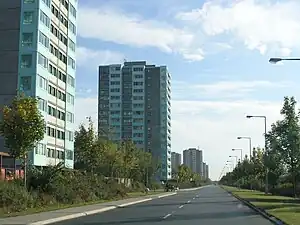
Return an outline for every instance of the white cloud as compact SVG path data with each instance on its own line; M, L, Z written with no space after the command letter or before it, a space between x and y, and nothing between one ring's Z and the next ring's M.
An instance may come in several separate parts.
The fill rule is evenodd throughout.
M98 68L99 65L104 64L110 64L115 63L122 62L125 56L121 53L108 50L95 50L84 47L78 47L76 51L77 51L77 63L79 66L91 68Z
M281 102L265 102L250 100L238 101L172 101L172 150L179 152L189 147L199 147L204 150L204 159L210 165L211 175L214 179L217 179L222 168L229 155L232 154L231 149L235 147L240 148L244 148L244 153L249 154L247 141L241 140L236 140L236 136L252 136L254 146L260 145L263 148L263 136L264 128L263 121L259 119L246 119L245 114L260 115L266 115L268 118L268 128L270 123L280 118L279 111L281 107ZM76 98L76 123L78 124L87 122L85 118L91 116L96 125L97 118L97 97L92 98Z
M261 54L265 54L269 50L274 51L285 56L291 54L291 49L300 47L300 23L299 25L300 17L299 11L300 9L300 2L292 0L280 1L274 1L266 0L262 1L258 0L253 0L225 1L229 4L224 4L224 1L218 1L213 0L206 3L200 8L187 12L182 12L177 14L178 19L186 21L189 26L195 26L204 31L206 35L211 36L224 35L231 34L236 39L244 43L246 47L252 50L257 49Z
M119 44L123 44L136 47L155 47L167 53L178 53L188 60L198 61L203 59L203 52L200 47L194 48L194 41L195 38L193 34L180 29L178 29L162 21L148 20L142 18L136 15L130 15L116 9L100 7L89 8L83 6L80 11L78 26L79 36L86 38L91 38L114 42ZM92 22L90 22L95 20L96 24Z
M245 97L246 95L258 90L262 88L266 89L277 88L282 88L291 87L292 85L291 83L286 81L274 82L262 80L251 80L249 81L221 81L212 83L204 84L191 84L184 81L175 81L172 83L174 92L173 93L173 98L180 99L184 98L185 99L191 99L199 97L204 98L220 98Z

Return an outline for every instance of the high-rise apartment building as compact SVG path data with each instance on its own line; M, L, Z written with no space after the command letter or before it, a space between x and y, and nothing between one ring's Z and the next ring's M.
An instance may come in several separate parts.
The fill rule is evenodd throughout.
M17 89L23 92L27 95L34 96L39 99L39 108L46 122L46 130L44 139L37 145L36 149L29 154L29 160L33 165L42 166L64 162L66 167L73 168L74 144L74 116L75 112L74 105L75 92L76 48L76 28L77 8L78 0L1 0L0 5L0 103L2 106L10 103L13 98L17 93ZM1 138L0 145L0 149L7 151L4 147L4 142Z
M147 65L145 61L138 61L134 62L126 62L122 65L118 64L99 66L99 86L98 119L98 127L99 135L104 135L115 141L127 140L131 140L140 148L145 151L151 152L153 157L158 158L162 164L159 179L165 180L171 178L171 80L171 76L168 71L166 66Z
M209 177L209 166L210 165L206 164L205 171L205 178L208 179Z
M200 150L196 148L190 148L183 151L183 164L190 168L194 173L197 173L202 176L203 172L202 166L203 162L203 155L202 150Z
M176 152L172 152L171 155L171 163L172 173L176 173L178 170L178 168L181 164L181 154Z
M208 179L209 177L209 167L207 163L203 163L203 178Z

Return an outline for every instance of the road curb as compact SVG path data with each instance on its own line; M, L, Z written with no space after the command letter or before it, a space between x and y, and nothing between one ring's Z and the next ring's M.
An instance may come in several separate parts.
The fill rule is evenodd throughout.
M276 225L288 225L283 221L276 217L268 213L264 210L256 206L249 201L242 198L225 189L224 187L220 186L221 188L240 201L248 207L256 212L262 216L267 219L271 222Z
M153 200L158 198L162 198L178 194L176 193L172 193L170 194L160 195L157 197L150 197L148 198L135 201L126 203L120 205L112 206L107 207L89 211L84 212L80 213L70 214L72 215L63 216L46 220L29 223L26 225L45 225L59 222L67 220L74 219L81 217L87 216L100 213L118 208L123 208L127 206L128 206L145 202Z
M157 198L162 198L175 195L178 193L176 192L174 193L166 194L158 196Z

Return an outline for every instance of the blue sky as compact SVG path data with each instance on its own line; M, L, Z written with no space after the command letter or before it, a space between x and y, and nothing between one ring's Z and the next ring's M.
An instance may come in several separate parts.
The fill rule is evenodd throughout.
M101 64L121 63L125 60L142 60L159 65L167 65L172 76L172 151L182 152L184 148L199 146L204 152L204 159L210 166L211 177L216 180L229 155L232 155L231 149L236 147L243 148L246 155L249 151L246 141L236 140L237 136L252 136L254 146L263 146L263 121L245 119L246 114L267 115L268 125L280 118L279 112L284 94L297 96L300 92L297 84L300 80L299 70L300 63L292 62L276 65L269 64L268 59L275 56L286 57L299 57L300 37L300 4L298 0L265 1L247 0L207 0L154 0L150 1L130 0L80 0L79 5L77 64L77 123L84 121L85 116L92 116L96 121L97 111L97 66Z

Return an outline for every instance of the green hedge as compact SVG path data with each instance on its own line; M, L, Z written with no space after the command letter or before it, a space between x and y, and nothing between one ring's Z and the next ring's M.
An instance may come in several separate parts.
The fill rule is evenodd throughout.
M28 175L27 190L24 186L23 182L19 180L8 182L0 182L0 209L2 209L2 213L9 213L25 211L30 208L38 208L59 205L66 205L98 201L103 200L112 200L126 197L128 192L145 190L145 187L141 184L135 183L133 189L126 188L124 185L120 184L115 180L107 179L102 176L88 174L83 172L75 171L65 171L61 169L52 167L49 167L42 170L33 169L29 171Z

